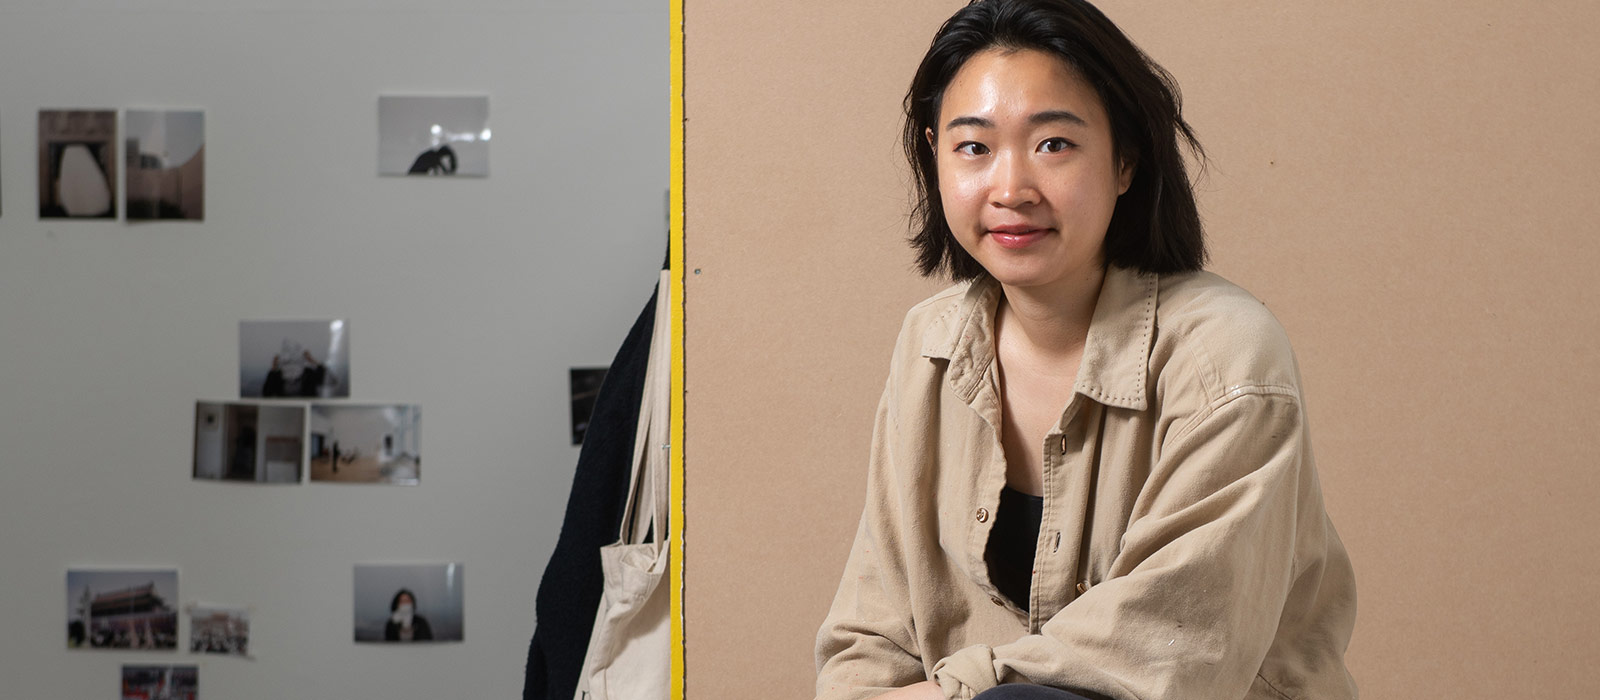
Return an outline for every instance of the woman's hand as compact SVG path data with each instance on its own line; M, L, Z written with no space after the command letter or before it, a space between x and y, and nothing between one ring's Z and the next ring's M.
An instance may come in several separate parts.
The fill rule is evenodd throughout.
M933 681L924 681L915 684L897 689L888 693L877 696L872 700L945 700L945 696L939 686Z

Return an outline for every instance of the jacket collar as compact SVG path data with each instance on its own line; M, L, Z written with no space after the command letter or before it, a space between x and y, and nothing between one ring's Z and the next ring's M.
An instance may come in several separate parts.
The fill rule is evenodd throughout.
M1155 313L1160 279L1157 275L1113 266L1108 267L1091 322L1074 390L1102 404L1136 410L1146 410L1150 350L1155 333ZM998 283L986 275L970 283L965 292L925 329L922 339L922 356L949 361L948 374L953 390L964 400L970 400L995 361L994 318L1002 292Z

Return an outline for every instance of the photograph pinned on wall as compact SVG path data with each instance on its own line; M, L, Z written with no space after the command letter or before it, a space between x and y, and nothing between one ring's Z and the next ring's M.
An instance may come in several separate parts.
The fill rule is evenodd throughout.
M239 333L240 398L344 398L350 396L349 325L346 320L241 321Z
M116 218L113 176L117 162L116 115L115 110L40 110L38 118L39 218Z
M245 608L196 603L186 607L190 622L190 651L194 653L215 654L249 658L250 610Z
M379 175L437 175L486 177L489 173L489 149L491 134L489 126L489 101L487 96L442 97L428 96L379 96Z
M576 446L581 445L596 403L599 392L608 368L570 368L569 375L571 402L572 444Z
M459 563L435 564L357 564L354 569L354 641L359 642L458 642L463 640L463 565Z
M193 471L193 479L260 483L299 484L306 459L304 454L306 409L304 405L243 402L196 402Z
M121 700L198 700L198 665L122 665L121 682L122 689Z
M173 650L177 647L178 616L176 606L178 591L178 573L176 569L70 569L66 577L67 642L69 648Z
M310 480L315 481L417 485L420 481L420 406L403 404L316 404L310 407Z
M204 111L186 111L127 110L125 114L123 131L125 158L124 185L124 211L127 221L174 220L202 221L204 217Z

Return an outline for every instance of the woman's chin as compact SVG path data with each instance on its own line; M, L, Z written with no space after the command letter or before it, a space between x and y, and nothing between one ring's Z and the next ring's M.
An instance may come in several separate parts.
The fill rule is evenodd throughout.
M991 276L1002 286L1009 289L1024 289L1048 287L1057 282L1064 276L1061 270L1055 269L1040 269L1036 266L999 265L988 269Z

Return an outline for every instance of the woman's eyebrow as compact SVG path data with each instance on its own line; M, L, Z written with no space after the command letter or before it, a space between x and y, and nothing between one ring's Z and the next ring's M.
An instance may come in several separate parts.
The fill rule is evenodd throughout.
M1030 115L1028 119L1030 124L1035 125L1062 122L1080 126L1088 126L1087 121L1075 113L1067 110L1047 110ZM959 127L968 126L989 129L996 127L993 121L984 117L976 116L961 116L950 120L944 127L946 131Z
M945 126L945 130L950 130L958 127L967 126L990 129L994 128L994 122L986 118L975 116L962 116L950 120Z
M1064 110L1048 110L1030 115L1029 122L1035 125L1058 122L1065 122L1080 126L1088 126L1087 121L1073 112Z

